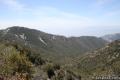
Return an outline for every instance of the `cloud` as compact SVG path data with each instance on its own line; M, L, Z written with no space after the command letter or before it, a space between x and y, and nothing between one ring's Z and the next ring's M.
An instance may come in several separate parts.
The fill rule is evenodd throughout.
M82 26L86 26L91 25L92 22L93 24L93 20L91 18L84 16L83 16L79 14L80 15L73 13L71 13L63 11L60 10L52 7L38 7L40 8L33 9L28 12L31 13L33 17L37 20L35 21L42 21L38 23L41 23L42 25L45 24L44 26L49 26L53 27L51 26L63 27L61 26L65 27L70 26L68 27L73 26L80 26L78 27Z
M51 7L39 7L37 8L30 9L26 9L26 11L22 12L22 13L21 17L19 14L19 18L17 17L16 19L10 18L6 20L4 20L4 19L0 21L1 22L0 25L4 26L4 28L7 27L16 25L21 26L29 27L30 28L37 29L47 32L57 34L71 35L68 33L71 33L77 29L81 29L83 30L87 28L91 28L89 27L92 26L96 24L96 22L92 19L91 18L73 13L71 13L59 10L59 9ZM1 26L0 28L2 28Z
M110 0L97 0L97 5L100 6L107 4L112 1Z
M102 9L113 2L114 1L116 0L95 0L95 4L94 2L93 7L99 10L100 9Z
M92 17L92 18L85 16L84 16L80 14L81 13L77 14L73 12L69 12L63 11L53 7L47 6L38 6L40 7L29 8L25 8L25 10L21 12L19 16L18 15L14 15L17 16L17 17L13 19L11 15L8 19L1 19L0 22L0 26L4 26L0 28L3 28L17 25L20 26L28 27L30 28L37 29L47 32L57 34L68 35L66 36L70 35L74 35L79 34L77 35L86 34L90 34L87 32L91 32L96 30L96 32L99 31L99 27L102 30L106 26L112 26L116 25L114 26L120 25L118 21L118 24L116 24L115 20L114 22L107 19L104 19L107 17L103 16L99 19L99 18ZM21 5L18 1L16 3ZM19 6L18 9L19 11ZM25 7L20 7L23 8ZM12 4L11 6L13 6ZM113 16L113 13L112 14Z
M7 20L1 20L1 25L3 24L9 26L9 25L12 26L16 25L23 26L29 26L27 27L31 28L46 30L72 30L74 28L79 29L90 28L92 26L109 26L120 25L119 22L117 25L114 20L114 23L113 21L109 22L111 20L108 20L106 16L103 16L99 18L94 18L94 17L92 18L78 14L62 11L56 8L52 7L42 6L43 7L31 8L27 9L23 12L20 13L23 15L19 15L19 19L18 17L15 19L10 18L10 21L9 19Z
M110 16L109 17L113 16L120 15L120 11L110 11L112 12L108 12L104 15L106 16Z
M24 7L23 3L22 5L18 0L0 0L0 4L1 3L5 5L11 9L18 10L22 10Z

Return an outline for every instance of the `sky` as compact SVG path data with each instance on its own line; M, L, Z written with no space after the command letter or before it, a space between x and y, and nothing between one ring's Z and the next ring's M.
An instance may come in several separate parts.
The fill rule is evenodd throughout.
M40 30L49 33L61 35L70 36L102 36L106 34L119 33L120 33L120 0L0 0L0 29L4 29L8 27L15 26L21 26Z

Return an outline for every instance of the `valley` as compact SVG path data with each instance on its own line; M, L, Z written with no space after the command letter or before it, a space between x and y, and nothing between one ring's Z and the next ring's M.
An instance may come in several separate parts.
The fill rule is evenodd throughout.
M119 70L120 64L119 66L120 58L120 54L119 56L120 50L120 43L119 39L115 39L114 41L110 42L105 39L106 38L91 36L72 37L68 37L57 35L49 34L38 30L26 28L24 27L15 26L2 30L0 30L0 78L4 80L55 80L94 80L92 79L96 77L94 76L103 76L101 75L108 76L119 76L120 74Z

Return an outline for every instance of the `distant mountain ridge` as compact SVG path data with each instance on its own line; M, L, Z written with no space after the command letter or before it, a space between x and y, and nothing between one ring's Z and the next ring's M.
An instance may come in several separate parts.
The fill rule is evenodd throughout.
M25 27L13 26L15 27L11 27L3 30L0 30L0 40L7 41L7 42L20 44L24 46L27 46L34 50L35 50L39 53L42 53L44 55L54 54L54 57L57 53L57 55L65 57L65 55L68 56L66 55L70 55L73 56L71 55L81 54L85 52L94 50L102 47L106 45L107 42L101 38L99 38L91 36L74 37L70 37L68 38L64 36L55 35L46 33L38 30L26 28Z
M115 33L117 34L109 34L102 37L104 40L111 42L117 40L119 40L120 38L120 33Z

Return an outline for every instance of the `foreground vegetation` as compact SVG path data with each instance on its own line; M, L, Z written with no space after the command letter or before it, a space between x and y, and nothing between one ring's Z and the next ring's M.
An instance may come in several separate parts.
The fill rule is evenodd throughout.
M112 43L105 47L95 51L86 53L84 56L80 57L79 56L75 58L69 59L69 62L64 64L59 63L55 63L58 61L51 61L50 59L44 58L40 54L35 51L31 50L31 49L24 46L19 45L14 43L14 44L3 42L0 43L0 80L48 80L46 79L55 80L92 80L94 76L115 76L119 76L120 74L120 41L116 41Z
M70 80L75 78L77 77L73 77L73 75L67 72L63 67L63 66L58 63L59 64L50 61L46 59L42 59L40 54L35 53L37 52L32 51L28 48L23 47L17 44L4 43L0 43L0 79L3 80L42 80L40 79L45 80L49 79L56 80Z

